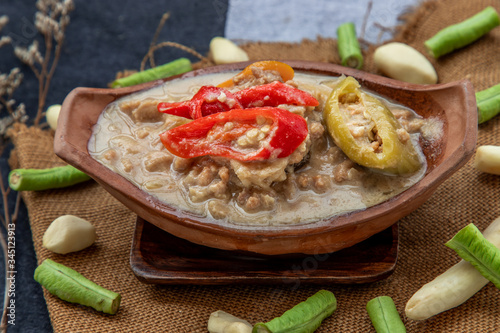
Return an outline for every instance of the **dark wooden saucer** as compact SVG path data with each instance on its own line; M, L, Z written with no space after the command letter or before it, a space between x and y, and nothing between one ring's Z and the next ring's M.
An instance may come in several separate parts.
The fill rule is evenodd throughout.
M351 247L332 253L312 255L296 254L272 256L261 255L239 251L229 251L198 245L172 235L138 217L131 252L130 262L133 271L139 280L146 283L159 284L189 284L212 285L237 284L286 284L292 287L301 283L322 284L353 284L373 282L388 277L395 270L398 250L398 223Z

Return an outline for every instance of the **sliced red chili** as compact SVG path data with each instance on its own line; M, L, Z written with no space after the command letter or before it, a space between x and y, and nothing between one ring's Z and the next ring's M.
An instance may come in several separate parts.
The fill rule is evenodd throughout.
M191 101L185 101L181 102L175 102L171 103L163 102L158 104L157 108L159 112L165 113L169 114L186 118L191 118Z
M268 84L251 87L234 93L222 88L211 86L202 86L192 99L188 101L172 103L158 103L158 110L161 112L192 119L196 119L219 112L223 112L234 109L268 106L276 107L281 104L287 104L303 106L316 106L320 103L313 96L308 93L277 81Z
M313 96L306 92L283 83L279 81L274 81L274 82L267 84L255 86L235 92L235 97L244 108L254 107L271 106L276 107L281 104L288 104L302 106L316 106L320 104Z
M188 101L169 103L159 103L157 107L158 111L174 115L192 119L197 119L214 113L227 111L233 109L240 109L242 108L231 92L225 89L213 86L202 86L192 99Z
M308 133L307 123L304 118L283 109L272 107L263 107L241 110L232 110L214 114L194 120L189 123L176 127L165 132L160 135L161 140L165 147L174 155L185 158L190 158L207 155L218 156L244 161L266 160L272 158L280 158L288 156L304 141Z

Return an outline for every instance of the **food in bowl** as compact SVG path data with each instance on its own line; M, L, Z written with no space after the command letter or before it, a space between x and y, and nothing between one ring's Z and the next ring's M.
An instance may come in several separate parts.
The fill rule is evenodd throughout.
M353 77L337 77L296 72L285 64L276 62L260 62L249 66L241 73L219 73L167 81L162 85L123 97L108 105L99 117L88 144L88 151L93 158L130 181L145 192L170 206L210 221L232 225L275 227L308 224L376 205L393 197L417 183L426 174L426 160L420 147L440 139L443 131L442 120L431 117L424 119L411 110L364 90Z

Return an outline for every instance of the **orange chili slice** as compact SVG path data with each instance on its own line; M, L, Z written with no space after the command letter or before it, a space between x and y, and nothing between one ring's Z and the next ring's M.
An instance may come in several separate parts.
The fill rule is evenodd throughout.
M285 63L277 61L261 61L250 64L241 72L236 75L243 75L248 76L252 75L251 67L258 67L264 70L271 70L279 72L282 78L283 82L293 79L294 75L294 71L292 67ZM225 88L229 88L234 86L233 78L219 84L217 87Z

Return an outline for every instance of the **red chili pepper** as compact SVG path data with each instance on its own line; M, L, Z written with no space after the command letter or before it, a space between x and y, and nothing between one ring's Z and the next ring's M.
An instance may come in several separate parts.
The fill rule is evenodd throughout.
M253 107L272 106L276 107L281 104L288 104L302 106L316 106L320 104L313 96L306 92L292 87L279 81L275 81L271 83L252 87L235 92L235 97L244 108Z
M316 106L320 103L313 96L308 93L277 81L271 83L252 87L232 93L225 89L212 86L202 86L192 99L188 101L173 103L158 103L158 111L191 119L196 119L219 112L224 112L233 109L268 106L276 107L281 104L287 104L303 106Z
M172 103L159 103L157 107L158 111L174 115L192 119L197 119L214 113L227 111L233 109L240 109L242 108L232 93L225 89L213 86L202 86L191 100L187 101Z
M176 127L165 132L160 135L161 140L164 145L172 154L184 158L190 158L207 155L218 156L244 161L266 160L272 158L280 158L288 156L304 141L308 134L307 121L300 116L283 109L272 107L263 107L261 108L251 108L243 110L232 110L214 114L194 120L189 123ZM253 141L248 144L247 138L257 138ZM264 137L258 139L259 134Z
M190 101L174 102L172 103L162 102L158 104L157 108L159 112L165 113L169 114L186 118L191 118L191 104L192 106L191 99Z

